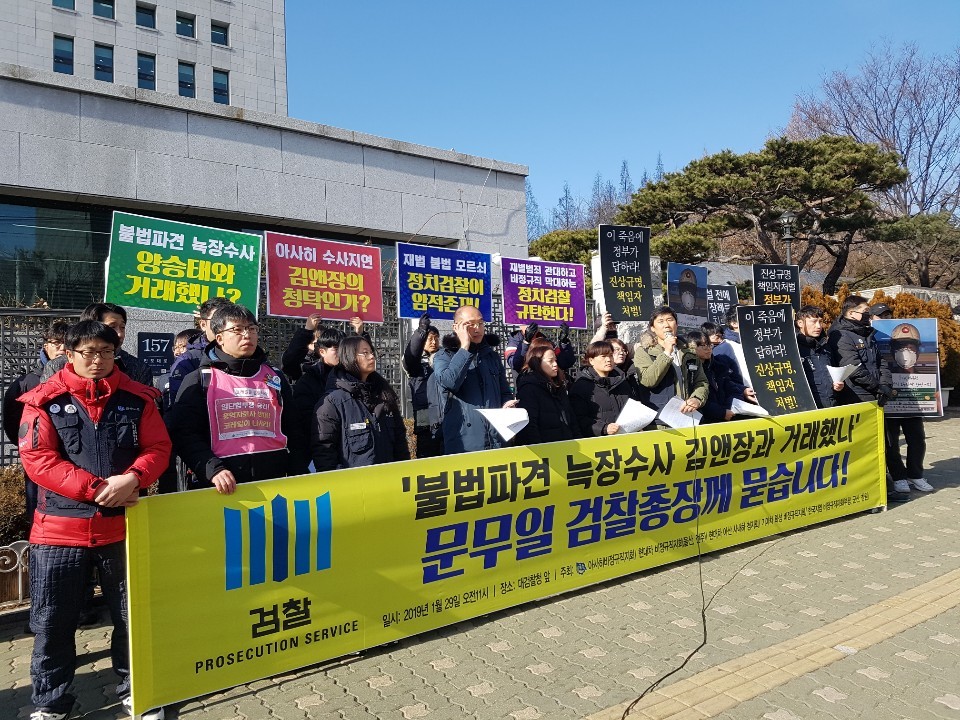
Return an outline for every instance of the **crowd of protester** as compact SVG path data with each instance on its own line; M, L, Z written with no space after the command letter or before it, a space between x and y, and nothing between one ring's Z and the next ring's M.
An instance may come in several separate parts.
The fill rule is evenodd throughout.
M173 367L156 379L146 365L122 349L127 318L124 308L103 302L89 306L75 325L56 323L45 333L37 366L10 385L3 399L3 428L12 442L17 442L27 479L27 508L30 519L31 630L35 635L32 670L34 720L61 720L75 704L69 689L75 668L74 633L89 602L94 569L114 626L111 650L120 699L129 707L124 556L124 513L158 480L161 493L209 487L230 495L240 483L404 460L411 457L399 394L377 370L377 351L359 317L350 322L350 334L323 324L320 315L311 315L293 336L277 367L260 345L257 319L247 308L216 297L198 307L195 326L175 336ZM535 324L520 327L501 351L478 309L467 304L454 313L453 332L443 336L425 313L404 349L402 364L409 381L416 458L500 448L504 439L478 411L520 407L530 418L513 443L532 444L618 434L620 414L631 399L659 412L676 398L681 413L701 413L703 423L736 421L734 400L757 402L745 368L734 307L723 327L710 323L680 335L675 311L660 306L633 348L618 337L618 325L606 314L579 362L565 324L551 337ZM796 315L796 333L804 369L818 408L875 399L881 404L892 395L890 370L879 354L869 318L890 312L886 305L871 307L863 297L846 298L840 316L826 334L822 309L806 305ZM911 489L932 490L923 477L924 432L922 418L899 418L886 422L892 500L905 500ZM832 381L827 367L857 365L845 384ZM898 453L900 432L907 438L907 464ZM515 393L508 380L507 367L515 372ZM160 708L144 717L164 717Z

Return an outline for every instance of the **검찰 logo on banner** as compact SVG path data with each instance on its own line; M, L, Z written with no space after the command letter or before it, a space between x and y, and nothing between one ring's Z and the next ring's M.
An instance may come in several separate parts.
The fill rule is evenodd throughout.
M290 501L282 495L276 495L271 503L243 509L223 508L223 522L225 550L225 588L229 590L266 583L269 568L272 582L283 582L291 575L298 576L330 569L331 564L332 514L330 494L325 493L312 499ZM273 550L268 554L267 534L269 530ZM293 558L289 557L291 535L293 539ZM244 579L244 567L248 569Z

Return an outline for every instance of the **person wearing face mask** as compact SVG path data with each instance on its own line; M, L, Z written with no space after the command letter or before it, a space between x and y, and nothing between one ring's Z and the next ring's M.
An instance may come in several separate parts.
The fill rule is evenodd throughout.
M414 432L416 439L416 456L420 458L435 457L443 454L443 438L438 415L435 406L431 406L429 395L429 379L433 372L433 360L440 347L440 339L439 330L430 323L431 318L428 313L424 313L419 320L417 330L413 332L403 354L402 363L408 379L414 416Z
M893 480L893 488L898 493L908 493L913 489L923 492L930 492L935 489L924 477L923 467L926 447L924 421L922 416L905 417L888 417L884 420L887 468ZM914 374L919 359L920 343L920 333L916 326L908 322L902 322L895 326L890 334L890 340L894 363L891 367L891 373ZM904 464L900 449L900 440L901 432L906 442L906 464Z
M838 405L875 401L882 406L893 394L890 371L880 354L875 337L876 333L870 322L869 304L864 297L853 295L845 299L841 308L841 317L832 325L827 339L833 367L844 367L848 365L858 366L846 381L844 388L835 394Z
M649 405L659 410L663 409L672 397L678 397L683 401L680 408L681 412L688 414L698 410L706 403L709 395L709 382L697 356L687 348L678 346L676 313L668 306L661 306L655 310L651 317L649 327L656 342L648 347L636 346L634 360L638 369L640 384L649 394Z
M585 366L580 372L570 391L570 401L580 426L582 437L595 437L616 434L620 429L617 419L629 399L640 400L634 394L625 374L617 368L614 360L613 347L608 340L591 342L585 353Z

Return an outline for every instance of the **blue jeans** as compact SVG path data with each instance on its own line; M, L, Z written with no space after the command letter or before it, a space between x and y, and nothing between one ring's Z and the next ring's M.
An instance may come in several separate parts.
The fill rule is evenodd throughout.
M111 653L113 668L120 678L116 694L122 699L130 694L129 660L125 579L126 560L124 542L119 542L95 547L71 547L32 544L30 548L30 582L31 602L30 625L35 635L31 666L33 688L32 701L36 708L56 712L70 712L76 698L67 691L75 675L77 661L75 636L89 577L94 566L98 571L101 586L114 626L111 641Z

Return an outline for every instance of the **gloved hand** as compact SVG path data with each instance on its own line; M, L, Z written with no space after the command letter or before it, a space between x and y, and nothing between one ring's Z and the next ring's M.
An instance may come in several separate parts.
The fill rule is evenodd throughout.
M525 342L529 344L533 339L539 331L539 327L537 323L532 323L527 325L523 338Z
M880 384L877 391L877 395L878 405L882 408L888 400L894 397L895 393L891 386L884 384Z
M418 331L426 335L428 332L430 325L431 318L428 312L425 312L419 319L418 327Z
M557 345L564 345L569 343L569 326L566 322L562 322L559 327L557 338Z

